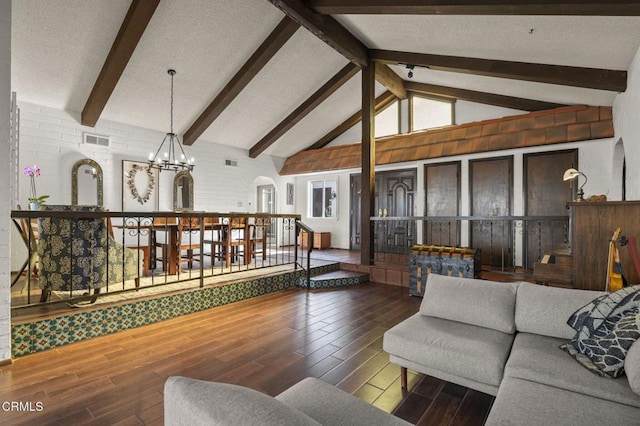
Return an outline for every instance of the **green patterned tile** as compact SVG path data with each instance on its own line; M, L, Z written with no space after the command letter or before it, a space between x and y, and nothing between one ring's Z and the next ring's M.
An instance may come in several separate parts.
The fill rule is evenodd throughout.
M84 327L88 337L86 338L99 337L104 335L104 330L106 319L103 310L95 310L88 313Z
M31 339L33 324L29 323L30 324L20 324L12 327L12 337L11 341L13 356L20 356L25 355L31 353L32 349L32 341Z

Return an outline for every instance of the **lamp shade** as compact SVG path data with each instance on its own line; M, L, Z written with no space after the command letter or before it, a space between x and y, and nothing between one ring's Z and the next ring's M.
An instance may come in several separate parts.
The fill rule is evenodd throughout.
M579 171L574 168L568 168L564 173L563 177L563 181L565 181L570 180L575 178L581 174Z

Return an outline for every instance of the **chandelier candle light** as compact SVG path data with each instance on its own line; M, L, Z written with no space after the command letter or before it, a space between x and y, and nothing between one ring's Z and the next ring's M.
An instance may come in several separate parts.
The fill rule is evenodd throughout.
M194 158L187 159L185 152L179 139L173 130L173 81L176 71L170 68L167 72L171 77L171 88L170 131L165 137L155 154L150 152L148 162L150 168L156 168L160 171L164 170L183 171L192 171L194 167ZM166 142L168 146L164 152L163 149Z

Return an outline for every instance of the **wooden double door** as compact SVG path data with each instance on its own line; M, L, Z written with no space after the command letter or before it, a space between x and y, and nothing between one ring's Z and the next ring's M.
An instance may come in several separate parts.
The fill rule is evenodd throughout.
M391 217L407 217L415 215L415 197L417 189L417 169L412 169L377 172L375 182L375 199L374 206L376 215ZM403 220L396 221L373 221L376 249L387 252L400 253L406 253L416 242L416 228L415 221ZM361 200L362 178L361 174L355 174L350 176L350 217L350 250L361 250Z

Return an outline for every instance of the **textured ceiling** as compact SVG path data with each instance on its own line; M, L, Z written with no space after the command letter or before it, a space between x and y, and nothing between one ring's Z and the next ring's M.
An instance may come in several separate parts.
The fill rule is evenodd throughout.
M220 91L285 16L266 0L162 0L104 110L100 118L167 132L169 122L169 78L165 70L175 67L175 130L181 135ZM622 70L627 69L640 44L640 17L494 16L441 16L351 15L335 17L368 47L389 50ZM82 110L130 4L130 0L19 0L12 4L12 85L20 100L75 112ZM195 143L204 145L211 142L248 149L260 140L346 64L347 60L301 27ZM616 93L604 91L453 73L415 68L413 81L567 104L612 105ZM352 79L264 152L287 157L309 146L360 108L360 76ZM402 78L407 79L406 70L400 66L392 66ZM378 94L385 89L377 87Z

